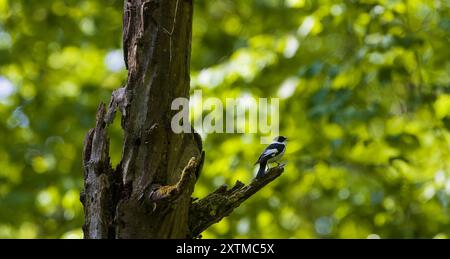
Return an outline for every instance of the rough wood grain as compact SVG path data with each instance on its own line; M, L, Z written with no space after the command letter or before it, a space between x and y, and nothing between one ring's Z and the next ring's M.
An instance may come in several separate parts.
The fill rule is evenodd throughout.
M97 123L95 128L90 130L85 138L83 154L83 160L85 188L80 197L85 209L85 223L83 227L84 234L86 238L110 238L114 237L114 202L116 197L115 190L121 189L115 185L118 179L117 175L110 166L109 149L109 141L106 130L106 123L104 122L105 110L105 105L102 103L99 107L97 114Z

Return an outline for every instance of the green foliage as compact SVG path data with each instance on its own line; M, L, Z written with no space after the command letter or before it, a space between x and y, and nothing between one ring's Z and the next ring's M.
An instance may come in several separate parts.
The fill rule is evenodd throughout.
M285 158L287 165L285 174L245 203L231 215L205 232L204 237L276 238L335 237L350 238L383 237L450 237L450 49L450 2L443 0L375 0L353 1L323 0L292 0L212 1L196 0L195 5L191 74L193 90L202 88L204 97L226 98L231 96L280 97L281 133L291 138ZM82 184L81 152L84 135L93 124L98 101L107 102L112 90L124 83L126 76L121 60L122 0L74 0L46 1L0 0L0 154L0 237L81 237L83 213L78 197ZM232 184L237 180L249 182L255 169L253 163L264 148L257 135L210 134L205 138L206 162L194 195L201 198L223 183ZM113 162L117 163L121 151L119 125L114 125L112 145Z

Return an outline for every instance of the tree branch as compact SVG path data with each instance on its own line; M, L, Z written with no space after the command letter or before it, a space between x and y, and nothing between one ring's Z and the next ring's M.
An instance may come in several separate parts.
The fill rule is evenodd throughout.
M264 176L258 179L255 179L247 186L238 180L233 187L229 189L225 184L221 186L206 197L191 204L189 212L189 238L196 238L206 229L213 224L218 222L223 218L227 216L242 203L268 184L280 176L284 171L284 165L280 165L280 166L269 169Z

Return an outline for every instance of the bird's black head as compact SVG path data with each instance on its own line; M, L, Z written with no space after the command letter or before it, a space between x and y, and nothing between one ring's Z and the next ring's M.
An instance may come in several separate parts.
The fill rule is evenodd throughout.
M283 136L279 136L275 138L274 137L274 141L281 142L281 143L286 141L287 139L287 138Z

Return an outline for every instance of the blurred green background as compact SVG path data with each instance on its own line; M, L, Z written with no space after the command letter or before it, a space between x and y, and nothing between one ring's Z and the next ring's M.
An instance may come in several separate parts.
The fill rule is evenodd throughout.
M318 0L196 0L194 13L191 88L203 90L203 97L280 97L280 132L291 139L284 159L287 165L285 174L242 205L232 215L204 232L204 238L390 238L449 238L450 232L450 0L370 0L358 1ZM100 101L108 102L112 90L121 86L126 78L121 49L122 0L0 0L0 238L82 238L83 210L78 198L82 184L81 151L85 133L94 123L96 109ZM210 134L205 138L206 164L193 196L201 198L223 183L232 184L238 179L248 184L255 170L253 163L264 148L256 134ZM120 127L115 124L112 130L112 160L115 167L120 157Z

